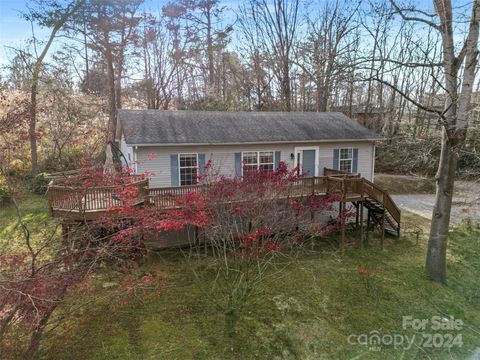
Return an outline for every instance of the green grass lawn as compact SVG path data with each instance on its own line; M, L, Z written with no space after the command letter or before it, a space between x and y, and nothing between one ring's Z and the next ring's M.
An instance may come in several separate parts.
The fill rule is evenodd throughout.
M56 225L52 222L48 212L46 197L29 193L28 195L21 196L16 200L23 220L29 229L31 233L33 244L40 238L42 233L53 231ZM18 247L19 243L24 244L22 229L19 222L16 208L12 205L0 207L0 246L3 252L14 251Z
M434 179L419 176L415 176L384 174L375 174L375 184L392 194L431 194L435 193L435 183Z
M281 277L265 283L263 295L249 305L238 325L237 335L232 338L225 336L223 317L208 300L186 261L177 250L154 254L141 264L137 272L150 271L156 275L161 289L159 296L146 298L140 294L123 294L114 286L104 289L102 284L119 281L121 277L111 270L104 269L92 279L91 286L94 290L78 289L69 299L69 306L80 301L92 300L90 304L81 308L62 325L47 332L38 358L44 359L291 359L467 359L480 345L480 235L478 231L460 228L451 232L448 257L449 285L442 285L430 282L424 276L425 239L421 235L417 244L415 234L407 234L401 239L387 238L384 250L380 250L378 240L372 239L369 249L361 250L353 246L342 253L334 246L328 244L307 250L286 266ZM434 331L428 326L425 333L461 335L463 345L449 348L421 347L424 332L402 328L402 315L422 319L450 315L465 322L461 331ZM368 335L375 331L382 335L407 335L409 339L415 336L415 344L408 350L387 345L376 348L348 342L349 336ZM357 270L359 265L365 265L374 270L367 289ZM424 220L405 213L404 218L407 224L428 225ZM4 215L11 210L2 210L2 234L11 231Z

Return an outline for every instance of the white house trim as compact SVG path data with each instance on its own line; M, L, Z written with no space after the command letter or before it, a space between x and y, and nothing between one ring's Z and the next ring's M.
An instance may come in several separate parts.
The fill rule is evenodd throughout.
M295 157L294 162L294 166L295 168L298 164L296 163L297 159L297 153L298 151L309 150L315 150L315 176L318 176L319 174L319 146L299 146L301 147L296 146L295 148L294 146L294 153ZM302 156L302 161L303 159L303 154Z

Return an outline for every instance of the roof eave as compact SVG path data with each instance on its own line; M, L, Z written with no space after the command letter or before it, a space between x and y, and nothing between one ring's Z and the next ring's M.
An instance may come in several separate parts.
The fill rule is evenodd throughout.
M208 143L130 143L127 141L127 146L140 146L144 147L151 146L159 147L180 146L213 146L236 145L247 145L270 144L282 144L305 143L321 143L344 142L368 142L383 141L387 139L381 136L381 138L349 139L333 139L311 140L299 140L277 141L239 142Z

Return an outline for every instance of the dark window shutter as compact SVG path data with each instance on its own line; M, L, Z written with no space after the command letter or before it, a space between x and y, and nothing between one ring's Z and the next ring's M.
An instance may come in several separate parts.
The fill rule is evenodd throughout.
M204 174L205 170L205 165L206 161L205 158L205 154L201 153L199 153L198 156L198 162L197 166L198 170L198 175Z
M170 157L171 177L171 185L174 186L178 186L180 185L179 176L179 159L178 154L171 154Z
M198 170L203 173L204 171L206 160L205 154L201 153L202 154L198 154Z
M234 154L235 160L235 176L239 177L242 176L242 168L241 164L242 158L241 153L236 153Z
M274 170L278 170L281 157L281 152L279 151L275 151L274 158Z
M333 169L335 170L339 170L339 154L340 150L338 149L334 149L333 152Z
M357 173L358 165L358 148L354 148L353 151L353 156L352 169L352 173Z

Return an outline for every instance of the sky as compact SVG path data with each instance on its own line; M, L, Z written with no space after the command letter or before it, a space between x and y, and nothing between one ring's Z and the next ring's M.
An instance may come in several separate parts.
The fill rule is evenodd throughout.
M21 18L21 12L27 11L27 1L19 0L0 0L0 65L4 65L8 58L7 57L9 51L10 53L9 47L17 47L23 43L27 38L31 37L32 31L30 24L28 22ZM35 31L36 35L40 38L45 38L48 34L48 30L42 30L37 28Z
M27 11L29 0L0 0L0 67L5 66L12 55L11 47L21 47L25 44L27 39L32 37L32 29L39 40L44 40L48 38L49 30L40 28L31 24L21 17L21 14ZM235 19L236 10L244 2L241 0L221 0L221 4L227 8L224 14L226 23ZM172 0L146 0L143 6L146 11L157 13L161 7ZM453 3L458 11L469 12L471 0L454 0ZM422 8L432 10L432 4L431 0L415 0L415 5ZM327 0L303 0L307 3L311 3L311 7L319 6ZM58 46L58 42L52 46L51 53ZM398 0L400 4L404 0Z
M12 52L11 47L21 47L27 39L32 37L32 25L23 18L21 14L27 12L29 0L0 0L0 67L6 65L12 56ZM172 2L172 0L145 0L143 7L148 11L156 13L168 2ZM225 16L234 17L234 11L231 9L236 9L242 2L242 0L222 0L221 4L229 8ZM40 28L34 25L33 31L38 39L41 40L48 38L49 34L49 30ZM52 50L56 47L53 45Z

